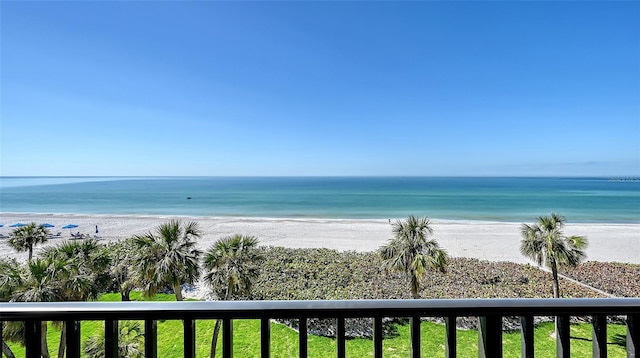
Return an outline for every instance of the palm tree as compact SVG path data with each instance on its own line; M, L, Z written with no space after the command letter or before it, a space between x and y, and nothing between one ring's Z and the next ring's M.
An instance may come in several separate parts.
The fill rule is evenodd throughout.
M118 341L118 352L117 357L122 358L140 358L144 357L143 342L144 344L144 332L139 322L129 321L123 321L119 324ZM105 353L105 344L104 329L96 335L88 339L84 344L84 351L88 358L103 358Z
M42 250L41 256L52 260L65 261L69 262L66 272L67 276L60 282L62 290L61 294L63 299L67 301L84 301L96 299L99 293L104 291L107 287L110 278L108 272L111 261L109 256L103 245L94 239L88 239L81 242L73 241L66 241L54 246L47 247Z
M53 260L49 258L40 259L40 258L28 261L21 271L19 281L15 283L18 285L12 293L11 298L12 302L48 302L59 301L61 289L59 283L61 278L67 275L66 269L69 265L69 261L59 260ZM47 321L41 322L41 349L43 358L49 358L49 353L47 341Z
M263 253L257 249L258 241L255 237L238 235L220 239L209 248L205 254L204 262L205 274L205 279L218 297L223 300L230 300L249 293L259 275L260 265L264 259ZM220 328L221 321L217 319L212 338L210 357L214 357Z
M539 216L536 224L531 225L523 224L521 228L521 232L523 239L521 242L520 250L523 255L537 262L538 266L543 264L551 270L553 278L553 292L554 298L560 298L560 293L558 275L558 266L575 266L586 258L586 254L584 250L588 246L588 242L586 238L581 236L572 236L568 237L564 236L562 229L566 220L561 216L552 212L551 216Z
M412 215L404 221L398 220L392 224L392 229L394 236L386 245L380 248L380 254L384 262L384 267L389 270L407 273L410 279L411 297L415 299L420 298L418 293L421 278L427 270L431 270L444 272L448 261L448 256L445 250L440 248L436 240L428 240L427 237L433 233L430 221L427 217L422 217L418 218Z
M10 259L0 258L0 302L5 302L10 300L13 293L18 286L21 282L20 270L20 266L16 259Z
M109 280L108 269L110 263L110 259L103 246L94 239L89 239L82 242L64 242L58 245L45 248L42 252L42 256L46 257L53 261L60 261L68 263L65 271L65 275L59 277L60 293L60 300L65 301L84 301L96 299L99 293L104 291ZM63 320L58 351L58 358L64 358L64 354L66 349L66 322Z
M133 240L138 251L137 258L137 274L144 287L145 294L152 297L161 289L169 285L173 290L178 301L182 301L181 284L186 283L192 284L200 277L199 264L200 251L196 249L196 243L195 239L200 237L201 233L196 222L188 222L185 226L178 220L173 220L157 227L156 232L134 237Z
M6 302L10 300L13 293L16 288L21 281L19 263L14 259L8 259L0 258L0 302ZM9 358L15 358L15 355L11 349L7 344L7 341L18 342L24 345L24 325L20 322L0 322L2 326L2 343L1 352Z
M45 227L32 222L25 226L17 228L13 231L8 242L10 246L18 252L29 251L28 259L31 260L33 253L33 247L38 244L46 242L49 234L49 230Z

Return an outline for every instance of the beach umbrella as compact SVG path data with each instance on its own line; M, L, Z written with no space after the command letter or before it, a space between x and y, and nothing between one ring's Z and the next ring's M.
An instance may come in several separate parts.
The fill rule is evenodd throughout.
M46 223L44 224L40 225L47 228L51 228L56 226L48 223Z
M64 226L61 228L66 229L71 229L76 228L79 226L75 224L69 224Z
M0 227L3 227L5 225L1 224L0 223Z
M22 227L27 226L27 224L21 223L16 223L11 225L9 226L11 227Z

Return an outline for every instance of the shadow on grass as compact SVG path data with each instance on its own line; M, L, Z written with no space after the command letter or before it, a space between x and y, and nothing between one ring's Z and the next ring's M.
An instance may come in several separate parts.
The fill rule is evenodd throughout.
M578 340L591 342L594 340L586 338L582 337L580 337L570 336L570 339L574 340Z
M608 345L616 345L624 347L626 347L627 342L627 338L626 335L622 334L615 334L612 338L612 342L607 342ZM570 335L570 339L584 341L592 342L593 340L588 338L571 336Z
M624 347L626 347L627 343L627 336L624 334L615 334L612 339L612 340L613 341L608 344L618 345Z

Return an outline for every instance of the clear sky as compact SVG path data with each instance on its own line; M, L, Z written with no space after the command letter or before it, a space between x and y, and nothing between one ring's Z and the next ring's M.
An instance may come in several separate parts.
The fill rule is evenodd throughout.
M365 1L336 2L80 1L2 1L0 5L1 35L1 158L0 175L369 175L560 176L640 176L640 1L369 2Z

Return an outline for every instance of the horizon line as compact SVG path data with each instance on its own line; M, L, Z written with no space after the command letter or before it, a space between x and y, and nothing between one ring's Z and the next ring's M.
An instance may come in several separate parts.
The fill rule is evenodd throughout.
M4 176L0 175L0 179L42 178L565 178L588 179L592 178L603 179L629 179L640 180L640 175L575 175L571 176L559 175L14 175Z

